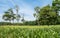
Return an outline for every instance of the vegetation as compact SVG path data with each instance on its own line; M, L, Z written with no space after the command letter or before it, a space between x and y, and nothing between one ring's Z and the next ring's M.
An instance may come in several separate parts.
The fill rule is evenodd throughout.
M18 13L19 13L19 8L17 4L16 7L16 19L18 24L21 17Z
M9 21L11 23L12 20L14 24L14 21L16 18L17 22L18 23L21 16L18 14L18 8L16 6L17 10L16 8L17 14L14 14L13 9L12 8L8 9L9 10L5 12L2 18L6 21Z
M16 15L14 12L12 8L11 8L4 12L4 16L3 14L2 19L3 19L7 22L0 22L0 38L60 38L60 14L59 16L60 8L60 1L58 0L53 0L52 5L53 6L47 5L43 7L42 8L38 6L33 9L35 9L35 13L32 15L37 19L33 21L26 21L24 18L25 15L23 13L22 17L19 15L19 8L16 4L15 12L16 10ZM21 17L22 19L21 21L23 22L21 24L19 21ZM13 21L15 21L16 19L17 23ZM27 9L27 11L28 11L28 10ZM14 26L13 27L13 25L14 25ZM48 25L48 26L47 27L47 25Z
M58 26L0 26L0 38L60 38L60 26L56 25Z
M7 21L11 21L10 22L13 20L14 22L15 17L16 19L14 12L13 14L13 10L11 9L8 10L8 12L7 10L3 16L3 19Z
M37 7L35 8L36 14L35 12L34 17L36 17L36 18L38 25L54 25L59 23L58 17L59 19L60 17L59 13L60 9L60 1L58 0L54 0L52 4L52 6L48 5L43 7L44 8Z

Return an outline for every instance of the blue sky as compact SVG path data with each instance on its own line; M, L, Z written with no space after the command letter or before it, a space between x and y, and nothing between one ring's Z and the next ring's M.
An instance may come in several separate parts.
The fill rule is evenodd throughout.
M16 12L14 9L15 5L18 5L19 7L19 13L21 16L24 12L25 17L25 21L26 20L30 21L31 19L31 21L36 19L34 18L33 13L35 12L34 9L36 6L42 7L47 5L50 4L51 6L52 0L0 0L0 22L5 20L2 19L2 16L6 10L7 11L9 8L13 8L15 14Z

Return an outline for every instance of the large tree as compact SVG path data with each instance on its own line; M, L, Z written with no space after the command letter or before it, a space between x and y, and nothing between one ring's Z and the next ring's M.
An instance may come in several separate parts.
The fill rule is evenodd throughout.
M14 19L16 19L15 15L12 9L10 8L11 9L7 9L9 10L5 12L3 16L3 19L7 21L10 21L10 23L12 19L14 22Z
M46 5L48 6L41 7L43 8L37 7L35 9L36 13L34 15L37 19L38 21L39 19L38 23L41 24L57 24L58 22L59 15L60 7L60 0L53 0L52 5L53 6Z
M58 23L59 14L60 8L60 0L53 0L52 7L56 13L57 17L56 18Z
M55 21L57 14L56 16L56 12L53 11L51 6L48 5L40 9L39 14L38 12L35 14L33 15L36 16L34 15L39 16L37 17L39 21L38 20L39 24L45 24L43 25L48 24L48 25L51 24L56 24L56 21Z

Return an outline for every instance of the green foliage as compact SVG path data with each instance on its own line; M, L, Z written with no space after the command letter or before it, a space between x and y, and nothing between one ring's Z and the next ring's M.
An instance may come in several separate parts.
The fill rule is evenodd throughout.
M34 17L36 17L37 23L40 25L53 25L54 23L54 25L59 23L59 21L58 21L60 17L59 17L60 5L60 1L59 0L55 0L52 2L52 6L48 5L41 8L40 7L36 7L35 9L36 13L35 12Z
M11 26L13 27L9 26L11 27L6 26L4 27L5 26L2 27L1 25L0 30L0 38L60 38L60 26L45 26L47 27L42 26L41 28L36 28L32 27L34 28L30 27L31 28L27 27L25 28L19 27L15 27Z
M0 26L9 25L13 24L12 23L8 22L0 22Z
M13 14L13 10L11 9L7 9L9 10L5 12L3 16L3 19L9 21L14 20L16 18L14 12Z
M8 25L12 26L10 25L14 26L18 25L19 26L23 25L23 23L16 23L4 22L0 22L0 26L8 26L6 25L10 26Z
M14 14L13 9L9 8L11 9L7 9L9 10L5 12L3 16L3 19L7 21L11 21L9 22L13 21L13 23L16 18L19 22L19 20L21 16L18 14L19 15Z
M36 21L26 21L25 20L24 25L37 25Z
M37 23L38 21L40 25L47 25L56 24L57 22L56 23L57 18L56 20L57 15L55 11L53 11L52 7L51 7L48 5L40 9L39 13L36 12L36 16L38 16L37 19L38 17L37 21L38 19Z

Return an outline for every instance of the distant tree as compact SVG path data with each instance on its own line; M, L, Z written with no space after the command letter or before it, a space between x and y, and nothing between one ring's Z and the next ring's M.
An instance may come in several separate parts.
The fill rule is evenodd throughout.
M13 13L12 18L13 24L14 22L14 21L16 18L16 14L14 14Z
M9 13L10 12L5 12L4 16L3 14L3 19L7 21L10 21L11 23L11 17Z
M25 20L24 25L37 25L35 22L37 21L26 21Z
M19 8L17 4L16 7L16 19L18 24L21 17L18 13L19 13Z
M21 20L23 23L23 25L25 21L24 16L25 16L23 12L22 20Z
M36 13L32 14L34 15L35 18L36 16L36 23L37 21L38 25L41 25L39 23L39 19L40 7L38 7L38 6L34 8Z
M7 21L10 21L10 23L12 19L14 22L14 19L16 19L15 15L12 9L10 8L11 9L7 9L9 10L5 12L3 16L3 19Z
M21 17L18 13L18 15L16 15L16 17L17 22L18 24Z

